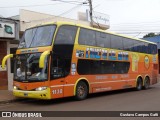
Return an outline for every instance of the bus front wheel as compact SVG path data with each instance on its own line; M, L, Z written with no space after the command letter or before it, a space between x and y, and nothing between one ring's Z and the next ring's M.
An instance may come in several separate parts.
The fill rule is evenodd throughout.
M76 89L76 95L75 96L77 100L82 100L86 98L88 94L88 88L85 82L81 81L77 84Z
M138 78L136 88L137 91L140 91L142 89L143 83L141 78Z

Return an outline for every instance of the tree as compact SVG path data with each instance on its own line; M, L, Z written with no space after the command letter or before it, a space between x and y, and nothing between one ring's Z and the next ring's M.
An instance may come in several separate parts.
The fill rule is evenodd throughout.
M157 36L157 34L153 33L149 33L145 35L144 34L143 38L152 37Z

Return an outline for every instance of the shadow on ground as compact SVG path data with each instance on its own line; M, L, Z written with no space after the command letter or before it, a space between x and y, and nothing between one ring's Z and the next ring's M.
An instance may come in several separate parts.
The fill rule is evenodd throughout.
M67 98L63 98L48 100L43 100L31 99L27 99L23 101L21 101L21 103L26 104L38 105L39 107L39 105L43 106L44 104L44 106L48 105L61 104L72 102L79 102L73 97L65 97ZM96 93L88 95L88 98L84 100L90 99L94 99L99 97L110 96L119 94L123 94L131 92L139 92L132 88L128 89L118 90L103 92L99 93ZM149 89L153 89L156 87L152 86L154 87L150 87Z

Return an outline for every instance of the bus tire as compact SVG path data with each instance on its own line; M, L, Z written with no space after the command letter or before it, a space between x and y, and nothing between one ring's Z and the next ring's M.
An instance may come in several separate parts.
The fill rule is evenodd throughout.
M141 78L138 78L136 88L137 92L138 91L142 90L143 83Z
M150 85L150 82L149 77L146 77L144 81L144 89L149 89Z
M76 100L83 100L87 97L88 93L88 87L84 81L80 81L80 83L79 81L76 87L76 95L75 96Z

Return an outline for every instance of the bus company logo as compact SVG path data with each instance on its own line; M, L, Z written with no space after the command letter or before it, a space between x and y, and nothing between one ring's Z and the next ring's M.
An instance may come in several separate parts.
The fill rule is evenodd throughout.
M42 117L42 114L39 112L35 113L37 112L2 112L2 116L1 117L9 118L10 117L22 117L20 118L27 117Z
M147 56L145 56L144 61L146 70L147 69L149 68L149 57Z
M11 117L11 112L2 112L2 117Z

